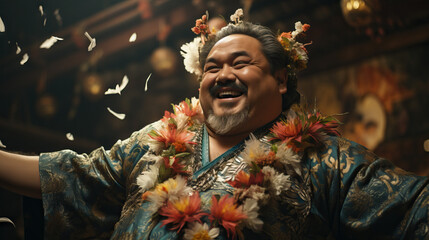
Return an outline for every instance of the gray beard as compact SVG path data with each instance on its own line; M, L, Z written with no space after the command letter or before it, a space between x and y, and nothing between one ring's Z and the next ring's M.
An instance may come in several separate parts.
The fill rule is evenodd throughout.
M239 112L234 114L227 114L220 116L215 115L212 110L209 112L208 117L206 120L206 124L210 127L211 130L220 135L224 135L229 132L236 127L247 120L249 112L249 111L248 107Z

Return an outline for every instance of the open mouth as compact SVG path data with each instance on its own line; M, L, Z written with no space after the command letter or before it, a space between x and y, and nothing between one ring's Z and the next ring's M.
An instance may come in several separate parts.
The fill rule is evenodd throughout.
M217 94L216 97L220 99L233 98L239 97L244 94L243 93L238 91L234 91L228 90L230 91L222 91Z

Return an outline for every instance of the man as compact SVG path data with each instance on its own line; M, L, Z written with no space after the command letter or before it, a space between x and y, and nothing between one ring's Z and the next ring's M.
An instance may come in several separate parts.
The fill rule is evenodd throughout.
M307 59L290 57L300 49L292 49L265 27L239 21L217 32L215 37L202 36L204 44L199 55L202 72L200 90L200 108L196 98L174 106L174 113L166 113L163 119L135 133L127 140L118 142L108 151L100 148L87 155L80 155L68 150L31 157L0 152L0 173L2 186L28 196L42 197L45 215L45 237L49 239L65 238L72 239L90 238L103 239L215 239L237 238L254 239L360 239L364 237L372 239L423 239L428 236L429 190L427 178L412 175L392 166L388 161L378 158L363 147L336 136L336 120L290 106L299 101L294 75L297 66L293 61ZM290 44L296 44L293 33L279 38ZM206 19L202 18L200 23L204 26Z

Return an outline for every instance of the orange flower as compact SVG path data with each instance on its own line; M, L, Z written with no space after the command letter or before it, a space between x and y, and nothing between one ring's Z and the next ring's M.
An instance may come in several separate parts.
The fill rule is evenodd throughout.
M239 208L234 202L234 198L227 195L223 195L218 201L216 197L212 195L212 201L211 214L208 218L212 221L215 221L221 225L227 230L228 239L231 233L234 239L236 233L235 229L240 220L248 218L243 212L241 205Z
M258 173L254 174L249 174L241 170L235 177L234 181L228 181L229 184L235 188L247 188L251 186L252 185L257 185L262 186L264 178L264 174L260 171Z
M294 140L300 142L301 140L302 129L302 125L300 121L296 120L294 122L281 120L283 121L278 122L273 126L271 130L274 136L270 141L272 140L276 140L277 139L282 141L283 142L287 142L291 140Z
M303 32L306 32L310 27L310 25L308 24L303 24L302 28Z
M156 140L156 141L164 143L165 148L166 148L173 144L173 143L185 145L183 144L194 144L194 143L190 141L193 137L194 133L184 130L181 131L173 127L168 127L164 129L156 130L152 131L149 135L152 139Z
M339 124L337 120L335 118L331 117L324 117L318 112L315 114L310 114L306 117L308 117L308 121L305 127L305 132L317 143L319 143L322 139L325 134L334 135L339 135L339 134L336 128L337 128Z
M163 118L161 120L164 122L168 121L171 117L172 118L174 119L175 117L176 116L172 113L168 111L165 111L164 114Z
M197 221L201 223L201 217L209 214L202 212L201 207L201 200L198 192L195 192L192 196L188 196L180 199L174 202L169 201L166 206L162 207L159 212L160 215L167 217L167 219L162 220L162 226L169 224L173 224L172 230L177 230L178 234L183 226L188 222L193 222Z
M272 151L270 151L266 156L260 157L255 159L255 162L258 166L263 167L261 166L271 165L276 159L276 153Z

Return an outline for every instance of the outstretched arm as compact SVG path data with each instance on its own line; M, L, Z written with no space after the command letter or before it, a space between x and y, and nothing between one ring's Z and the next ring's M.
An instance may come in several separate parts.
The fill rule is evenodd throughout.
M35 198L41 198L41 189L39 171L39 156L29 156L5 152L0 150L0 187L6 189L15 193Z

